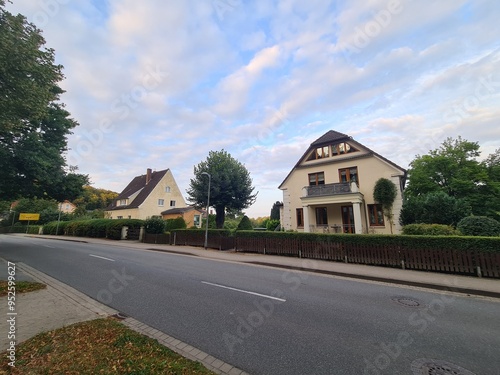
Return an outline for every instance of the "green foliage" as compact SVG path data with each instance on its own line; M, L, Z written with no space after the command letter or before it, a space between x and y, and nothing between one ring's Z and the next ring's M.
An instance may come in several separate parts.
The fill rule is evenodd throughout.
M165 221L161 218L153 217L155 218L150 218L145 220L145 229L146 233L153 234L161 234L165 232L166 225Z
M59 101L59 96L63 92L57 84L63 79L62 66L54 63L54 51L44 47L45 42L39 30L22 15L15 16L4 9L4 3L0 1L0 84L2 93L0 97L0 195L3 199L12 200L22 197L49 197L57 200L74 199L80 194L83 184L88 183L88 176L65 172L66 162L63 155L67 148L67 137L77 124Z
M179 217L172 219L167 219L165 222L165 230L170 232L177 229L186 229L187 225L184 219L180 216Z
M190 185L187 191L189 201L200 207L207 207L209 177L202 173L210 173L210 205L216 208L216 224L217 228L223 228L226 212L228 210L233 210L240 211L248 207L254 203L257 195L253 193L254 189L250 175L245 166L232 157L227 151L222 150L220 151L210 151L206 161L200 162L194 169L194 178L190 180Z
M103 210L108 207L111 203L118 195L118 193L105 189L95 188L89 185L83 186L83 192L78 198L73 201L73 203L83 210Z
M410 224L402 227L402 233L405 235L414 235L437 236L447 236L460 235L461 233L453 228L452 226L440 224Z
M277 201L273 204L270 215L270 220L280 220L280 207L284 204L281 202Z
M441 191L430 193L416 197L410 197L405 200L400 215L400 224L403 226L416 223L437 224L456 226L459 221L463 218L470 215L472 210L469 203L464 199L459 199L452 197Z
M393 231L393 205L397 195L397 189L393 182L385 178L381 178L375 183L373 195L375 202L382 205L385 217L389 218L391 235Z
M209 217L208 228L211 229L217 229L216 224L216 215L210 214ZM206 228L206 219L204 218L202 218L202 226L201 226L203 229ZM225 228L223 229L227 229L229 228ZM197 229L199 229L198 227Z
M500 223L497 221L488 217L482 216L469 216L464 218L458 223L457 228L462 234L469 236L500 236Z
M278 226L280 225L280 221L278 220L270 219L272 220L267 221L266 225L266 229L269 231L275 231Z
M83 237L104 238L108 238L117 240L121 239L121 235L122 227L126 226L132 229L137 229L144 225L144 221L135 219L121 219L117 220L107 219L92 219L90 220L77 220L64 222L60 222L58 232L59 235L65 235ZM43 234L56 235L57 221L46 223L43 227Z
M418 156L410 163L409 176L409 183L405 191L406 197L419 197L432 193L443 192L449 196L458 199L466 199L472 208L473 214L490 216L495 217L500 211L500 151L498 150L483 162L477 161L480 154L478 143L464 140L459 136L457 139L448 138L438 149L429 151L428 155Z
M253 228L252 224L248 216L244 215L237 227L237 230L252 230Z

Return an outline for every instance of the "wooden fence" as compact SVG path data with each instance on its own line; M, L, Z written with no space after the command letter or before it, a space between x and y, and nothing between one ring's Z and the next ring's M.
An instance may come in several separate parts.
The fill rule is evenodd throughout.
M407 269L442 272L500 278L500 253L490 253L471 250L429 249L411 249L393 245L344 243L340 241L334 242L315 242L296 239L258 238L235 237L235 247L236 251L273 255L280 255L314 259L320 260L339 261L350 263L402 268Z

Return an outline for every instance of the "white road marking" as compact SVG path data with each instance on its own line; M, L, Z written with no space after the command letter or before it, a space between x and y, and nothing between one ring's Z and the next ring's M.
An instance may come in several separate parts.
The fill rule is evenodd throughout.
M244 293L258 296L275 300L282 302L286 302L286 300L281 298L276 297L253 292L239 289L226 286L208 282L204 281L201 281L202 283L213 286L227 289Z
M90 254L89 255L89 256L98 258L110 261L114 261L113 262L116 260L108 258L96 255Z

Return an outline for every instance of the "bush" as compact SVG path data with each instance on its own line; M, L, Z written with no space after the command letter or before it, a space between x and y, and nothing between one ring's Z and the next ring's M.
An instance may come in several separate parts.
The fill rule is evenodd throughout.
M463 218L458 224L457 229L463 234L469 236L500 236L500 223L497 221L491 218L483 216L471 216Z
M237 230L252 230L253 228L252 224L250 220L247 215L244 215L238 225L236 229Z
M266 224L266 229L269 231L275 231L278 226L280 225L280 221L278 220L268 220Z
M178 217L173 219L167 219L165 225L165 230L170 232L177 229L186 229L187 225L185 221L182 217Z
M165 222L162 218L154 217L155 218L150 218L145 220L145 229L146 233L151 234L161 234L165 232L165 226L166 228Z
M460 232L454 229L452 226L440 224L410 224L402 227L402 233L405 235L417 235L440 236L445 236L460 235Z

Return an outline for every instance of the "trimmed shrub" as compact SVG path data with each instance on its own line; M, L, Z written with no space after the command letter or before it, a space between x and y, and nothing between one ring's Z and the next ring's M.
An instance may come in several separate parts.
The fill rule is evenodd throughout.
M470 216L464 218L458 223L457 228L462 234L469 236L500 236L500 223L494 219L484 216Z
M151 234L161 234L165 232L166 223L165 222L162 218L158 218L156 217L154 218L150 218L145 220L145 229L146 233Z
M244 215L241 220L236 229L237 230L252 230L253 228L252 224L250 220L247 215Z
M280 225L280 221L278 220L268 220L266 224L266 229L269 231L275 231L278 226Z
M453 228L452 226L440 224L410 224L402 227L402 233L405 235L417 235L440 236L445 236L460 235L461 233Z
M165 226L165 230L170 232L177 229L186 229L187 225L185 221L182 217L178 217L173 219L168 219L164 222L166 222Z

